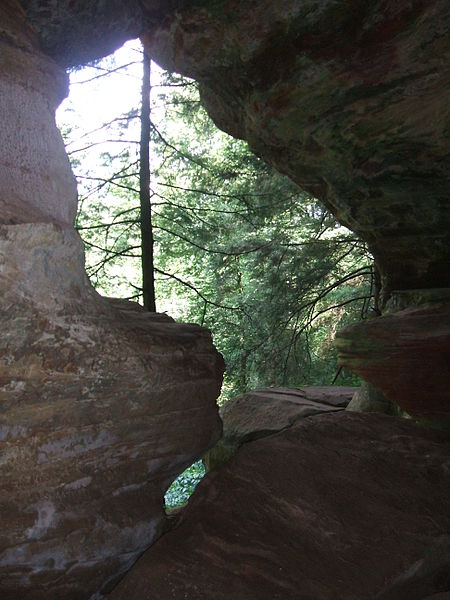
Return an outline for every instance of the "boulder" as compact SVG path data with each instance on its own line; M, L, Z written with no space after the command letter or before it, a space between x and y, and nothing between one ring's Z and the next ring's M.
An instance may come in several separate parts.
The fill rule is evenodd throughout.
M252 391L244 395L230 400L219 410L223 423L223 436L219 441L204 457L205 466L210 469L215 468L229 460L243 443L275 433L291 426L300 419L326 412L343 410L347 405L354 394L356 388L348 387L305 386L297 389L283 388L269 388Z
M387 399L397 403L409 414L443 423L450 423L450 388L448 384L450 380L450 302L435 302L408 308L359 323L341 330L337 333L335 341L339 354L340 363L358 374L367 381L384 392Z
M109 600L212 600L277 600L357 600L373 598L401 574L434 552L450 526L448 506L450 441L442 433L422 428L408 420L382 415L341 411L303 419L279 433L244 444L230 462L205 476L184 511L177 527L162 537L146 552L110 595ZM448 592L447 580L441 576L422 581L421 597Z
M361 386L354 393L351 400L345 410L356 412L376 412L394 415L397 413L397 409L395 405L387 399L382 391L371 385L366 382L362 382Z

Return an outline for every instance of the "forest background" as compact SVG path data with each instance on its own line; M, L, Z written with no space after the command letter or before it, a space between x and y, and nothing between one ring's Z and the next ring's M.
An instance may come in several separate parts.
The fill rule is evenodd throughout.
M150 113L148 140L142 139L142 49L136 41L114 55L72 74L72 91L75 85L98 122L86 121L72 93L57 115L78 185L79 209L76 224L85 244L89 279L100 293L142 302L142 239L141 232L142 144L149 146L150 181L147 187L151 225L156 308L180 321L195 322L211 329L215 344L225 357L227 368L220 402L257 387L341 384L358 384L358 380L345 370L339 370L333 340L338 328L367 317L373 307L374 283L373 261L364 243L337 222L322 205L253 154L245 143L218 130L201 106L197 83L152 66ZM117 108L112 98L124 94L126 107Z
M113 55L71 74L71 94L58 111L57 118L78 184L79 204L76 225L85 245L87 273L100 294L133 300L185 322L194 322L211 329L215 345L223 355L227 367L219 404L252 389L271 386L331 385L359 385L359 379L339 367L333 342L336 330L367 317L376 309L374 262L364 243L337 222L321 204L252 153L245 142L237 140L218 130L202 107L196 82L164 71L144 57L139 41L128 43ZM166 493L166 506L170 508L185 502L205 472L199 460L177 479Z

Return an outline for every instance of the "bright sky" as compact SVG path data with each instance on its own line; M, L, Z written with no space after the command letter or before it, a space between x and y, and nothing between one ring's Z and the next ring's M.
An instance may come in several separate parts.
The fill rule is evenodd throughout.
M94 67L86 67L70 73L70 94L57 110L57 121L67 120L62 113L75 107L79 118L79 127L87 132L98 126L99 121L108 121L130 108L139 96L141 64L135 64L128 69L126 74L119 70L115 77L107 76L97 78L104 72ZM111 57L99 63L98 67L105 68L108 62L112 67L139 60L139 44L136 40L127 43ZM117 78L122 79L122 85L118 89ZM87 81L95 77L98 79Z
M70 74L70 89L69 96L65 99L56 112L56 120L59 126L69 125L79 130L79 135L72 133L71 138L76 140L82 136L99 128L102 124L107 123L134 108L139 108L140 101L142 74L141 51L141 44L139 40L133 40L128 42L112 55L104 59L94 67L85 67ZM156 64L152 62L152 84L157 85L160 81L161 70ZM68 153L75 148L86 145L87 139L67 146ZM104 131L89 137L89 142L100 140L104 135ZM139 140L139 131L137 125L135 131L131 128L129 137ZM127 65L126 69L119 69L111 75L104 75L108 70L112 70L123 65ZM157 109L152 111L152 120L158 121ZM104 145L98 152L105 150Z
M138 118L129 125L124 135L125 141L120 143L105 142L105 130L101 126L134 109L140 109L142 77L142 62L141 45L138 39L127 43L111 56L107 57L93 67L85 67L70 74L70 93L58 109L56 115L57 124L63 129L69 127L73 130L69 137L72 142L65 146L69 154L74 150L86 148L94 143L100 143L79 154L82 159L82 169L75 168L79 173L100 177L108 175L108 167L104 167L101 153L107 151L115 154L125 145L131 152L140 150L137 145L130 144L128 140L138 141L140 136L140 122ZM126 283L127 277L136 284L140 284L140 270L136 272L137 262L131 260L125 274L121 272L122 266L110 267L111 274L122 276L116 279L114 295L126 295L130 293ZM180 312L186 299L173 297L159 300L157 309L161 312L167 311L176 316ZM161 84L161 69L152 61L152 86ZM152 103L152 120L157 123L164 117L164 108L158 108ZM79 191L81 196L93 182L81 179L79 183ZM125 64L125 69L119 69L110 75L103 75L106 71L116 69ZM117 131L110 130L109 138L119 138ZM108 197L108 204L114 203L114 197ZM160 87L153 95L155 101ZM71 158L77 157L76 151Z

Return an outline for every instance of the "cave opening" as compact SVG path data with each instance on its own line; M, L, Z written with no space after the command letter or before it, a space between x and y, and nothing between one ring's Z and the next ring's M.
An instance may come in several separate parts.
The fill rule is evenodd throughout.
M245 144L218 130L201 106L196 82L168 72L152 64L150 116L150 194L157 310L178 320L208 327L227 365L219 406L236 395L264 386L317 384L357 385L360 379L345 369L339 368L333 342L337 329L375 314L376 274L367 244L338 223L322 204L256 157ZM142 47L138 40L127 44L113 55L90 66L72 71L69 99L58 109L58 120L78 183L79 205L76 226L83 239L87 256L86 268L93 285L101 294L142 303L142 230L138 230L142 212L139 205L141 129Z
M342 362L413 414L448 421L449 331L448 274L447 81L442 62L449 3L382 2L348 12L346 2L234 2L232 15L222 12L231 3L118 1L104 11L100 2L83 3L3 0L0 15L0 147L0 286L1 481L0 591L3 598L130 598L224 598L429 597L448 592L448 434L391 415L345 411L353 387L304 385L356 381L337 366L334 339ZM130 123L138 119L138 110L107 118L118 137L99 153L95 166L84 167L83 152L101 146L78 132L88 148L70 154L83 190L76 224L84 239L89 274L100 296L85 276L83 243L75 230L76 188L53 114L66 91L65 67L103 55L148 27L150 47L161 63L196 80L207 112L225 130L248 143L265 164L241 142L222 135L201 115L197 84L171 75L164 82L171 95L155 82L152 98L165 93L178 124L165 117L151 129L152 191L159 286L181 314L176 319L144 309L136 302L143 286L126 260L139 261L136 141ZM161 501L168 481L208 449L209 477L197 488L197 497L169 532ZM228 365L219 419L216 405L225 364L212 342L209 328ZM380 283L388 300L374 319L373 288ZM373 285L369 247L376 259L381 279ZM109 297L118 282L122 286L119 300ZM109 77L99 63L91 75ZM340 227L332 214L360 236ZM128 88L132 78L125 75L121 87Z

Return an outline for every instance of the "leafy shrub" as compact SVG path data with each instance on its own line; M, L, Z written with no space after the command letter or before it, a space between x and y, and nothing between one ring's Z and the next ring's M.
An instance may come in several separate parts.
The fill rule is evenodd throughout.
M185 471L176 478L168 489L165 495L165 503L166 509L171 509L185 504L194 491L197 485L205 475L205 469L201 460L199 460L186 469Z

